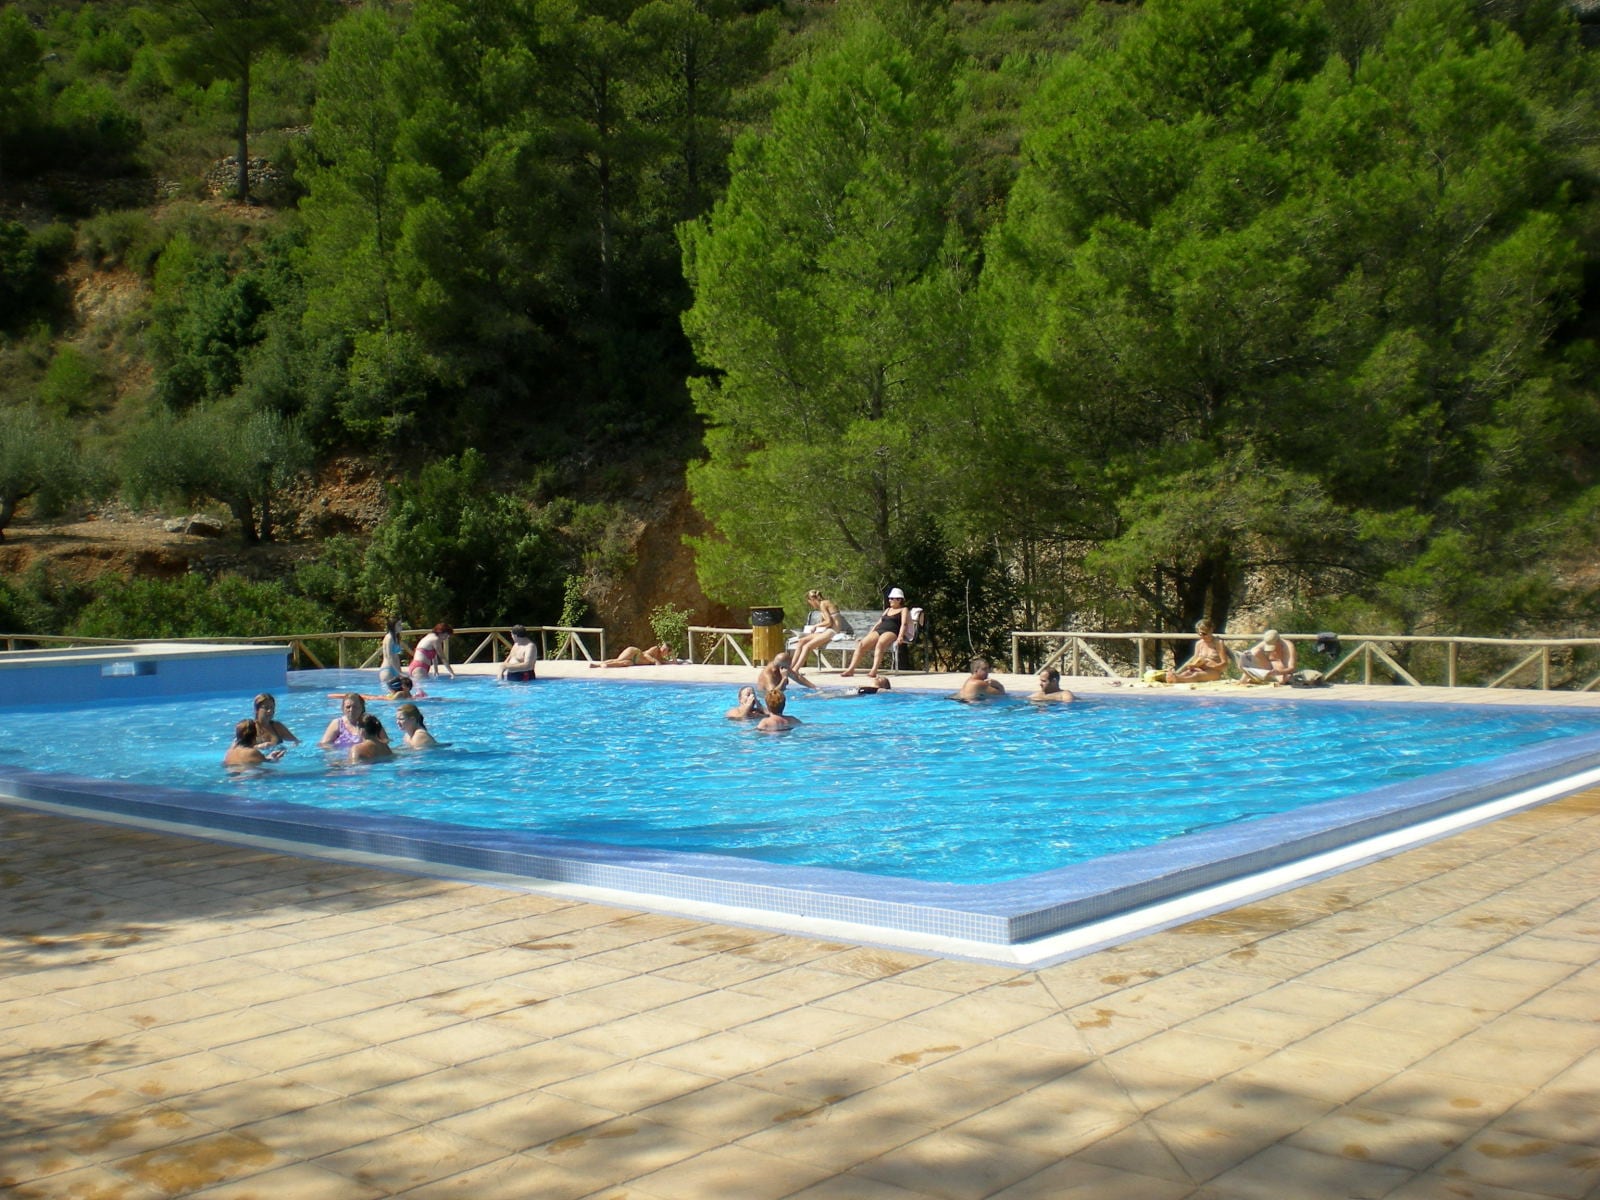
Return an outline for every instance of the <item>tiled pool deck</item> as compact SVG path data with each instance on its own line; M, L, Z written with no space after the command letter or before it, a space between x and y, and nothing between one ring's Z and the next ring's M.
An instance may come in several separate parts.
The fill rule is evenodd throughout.
M1037 971L981 966L721 926L0 809L0 1193L24 1197L578 1197L612 1200L821 1200L1379 1197L1578 1198L1600 1195L1600 792L1589 791L1241 908ZM1483 700L1484 694L1345 687L1305 697ZM1596 705L1600 698L1519 692L1504 701Z

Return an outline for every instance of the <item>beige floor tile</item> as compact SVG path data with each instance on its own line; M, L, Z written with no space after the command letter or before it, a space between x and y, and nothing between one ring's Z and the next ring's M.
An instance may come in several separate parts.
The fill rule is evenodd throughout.
M132 1091L149 1099L156 1100L204 1091L250 1078L257 1072L257 1068L243 1064L233 1058L210 1052L199 1052L168 1058L154 1058L144 1064L102 1072L101 1078L109 1085Z
M758 1152L801 1162L836 1173L845 1172L932 1132L930 1124L913 1119L917 1114L908 1111L897 1114L858 1111L848 1103L837 1105L820 1105L808 1110L796 1109L769 1128L743 1138L741 1145Z
M954 998L936 1007L918 1012L909 1018L915 1025L938 1031L947 1031L958 1039L970 1041L980 1038L995 1038L1036 1023L1045 1016L1036 1005L1013 1003L993 998L994 988L983 994Z
M731 1142L794 1120L814 1108L797 1108L791 1100L774 1093L732 1082L720 1082L638 1111L640 1116L653 1122L678 1126L708 1136L719 1137Z
M1576 1050L1532 1046L1522 1047L1476 1034L1461 1038L1417 1063L1418 1069L1530 1090L1542 1086L1570 1065L1578 1056Z
M468 1063L521 1048L528 1044L529 1038L518 1030L498 1027L489 1021L464 1021L388 1043L386 1047L398 1053L433 1061L445 1067Z
M547 1162L520 1155L509 1156L403 1192L404 1200L553 1200L577 1200L594 1194L596 1184L593 1179L562 1170Z
M400 1081L430 1074L439 1069L439 1064L430 1060L400 1053L385 1047L367 1047L350 1053L319 1060L279 1072L283 1077L319 1088L338 1096L352 1096Z
M834 1043L829 1049L835 1055L898 1068L916 1069L968 1049L973 1041L950 1032L925 1028L908 1022L897 1022Z
M929 1193L914 1192L886 1183L851 1173L833 1176L814 1186L796 1193L788 1200L927 1200Z
M742 993L718 991L709 992L674 1002L666 1002L654 1008L656 1016L708 1031L720 1031L737 1029L751 1022L795 1012L795 1004L783 998L754 996Z
M655 975L630 975L585 989L587 999L627 1013L657 1011L678 1003L707 995L708 989L703 985ZM744 1000L752 998L734 996L730 999Z
M1062 1158L1132 1123L1138 1117L1125 1107L1098 1108L1087 1105L1065 1107L1031 1093L983 1110L948 1127L948 1132L959 1136L982 1139L994 1144L996 1153L1007 1153L1011 1147L1019 1145L1042 1154Z
M1169 1027L1163 1023L1146 1020L1126 1010L1114 1006L1114 998L1109 1003L1080 1006L1065 1014L1081 1037L1084 1045L1095 1055L1105 1055L1154 1035Z
M286 1166L261 1172L240 1180L219 1184L188 1194L195 1200L276 1200L281 1197L296 1200L374 1200L390 1193L375 1186L361 1184L347 1177L308 1163L292 1163Z
M1120 1076L1129 1067L1153 1067L1175 1075L1211 1080L1260 1061L1274 1052L1274 1047L1238 1038L1216 1037L1184 1028L1162 1031L1105 1057L1104 1061Z
M1180 1027L1185 1031L1215 1037L1251 1042L1275 1049L1281 1049L1328 1026L1331 1022L1325 1015L1284 1012L1260 1007L1250 1000L1219 1008L1195 1018Z
M365 1048L361 1043L349 1037L310 1027L299 1027L240 1042L230 1043L221 1052L229 1059L265 1071L289 1071L323 1059L347 1055Z
M1325 1025L1348 1018L1372 1006L1376 1001L1368 994L1312 984L1304 981L1304 976L1274 986L1253 996L1250 1004L1267 1010L1321 1019Z
M676 1127L654 1123L635 1117L625 1117L555 1139L529 1151L530 1155L567 1171L593 1179L598 1187L609 1181L619 1183L632 1180L703 1153L718 1145L719 1141Z
M619 1115L616 1110L601 1108L540 1091L526 1091L489 1104L435 1121L433 1127L518 1153L611 1121Z
M699 1091L716 1081L711 1076L658 1064L647 1060L625 1059L613 1066L546 1085L545 1089L548 1093L617 1112L630 1112Z
M1413 1067L1354 1099L1360 1107L1456 1123L1472 1129L1482 1126L1524 1099L1532 1089L1436 1072Z
M879 1019L830 1009L821 1005L808 1005L783 1010L768 1017L749 1022L741 1027L741 1031L755 1036L807 1048L824 1047L879 1026Z
M455 1133L427 1127L418 1127L403 1130L333 1152L316 1159L314 1165L354 1180L357 1184L374 1187L389 1193L399 1192L454 1175L506 1157L503 1149Z
M216 1184L251 1177L267 1170L288 1165L288 1161L279 1153L253 1138L232 1131L209 1134L190 1141L172 1143L137 1154L112 1164L121 1173L171 1196L187 1196Z
M705 1200L709 1197L737 1196L741 1200L775 1200L827 1178L831 1172L795 1160L761 1153L743 1146L725 1145L637 1178L637 1187L666 1200Z
M230 1129L328 1103L339 1097L327 1090L281 1076L257 1076L183 1097L178 1104L186 1115L217 1129Z
M1381 1163L1357 1161L1341 1156L1330 1156L1288 1145L1275 1145L1210 1179L1208 1185L1195 1194L1196 1200L1281 1200L1287 1194L1322 1200L1380 1200L1411 1177L1409 1170Z
M868 987L855 987L814 1001L813 1007L831 1010L884 1020L893 1020L929 1010L949 1001L951 994L941 989L914 985L893 979Z
M134 1180L108 1167L92 1165L10 1186L5 1191L8 1200L83 1200L103 1197L110 1200L163 1200L173 1194ZM0 1186L5 1185L7 1176L0 1169Z
M527 1045L514 1050L476 1060L471 1066L474 1071L504 1076L525 1087L545 1086L578 1076L596 1073L625 1061L623 1056L599 1050L564 1039L554 1039Z
M1548 1018L1528 1013L1525 1006L1516 1012L1499 1017L1484 1025L1479 1032L1483 1038L1521 1049L1534 1049L1566 1056L1574 1062L1600 1047L1600 1010L1591 1011L1586 1019L1573 1020Z
M1331 1060L1307 1054L1291 1046L1237 1072L1238 1082L1280 1089L1286 1094L1308 1097L1338 1105L1347 1103L1390 1079L1395 1074L1390 1069L1373 1065Z
M973 1086L1011 1095L1027 1092L1072 1073L1094 1059L1086 1053L1063 1054L1015 1040L1014 1036L989 1040L980 1040L973 1048L938 1060L920 1069L931 1077L970 1081Z
M1177 1183L1072 1158L1055 1164L995 1194L992 1200L1182 1200L1193 1193L1189 1183Z
M1497 1187L1577 1200L1592 1195L1600 1184L1600 1148L1594 1144L1578 1145L1545 1138L1528 1137L1501 1129L1484 1129L1439 1164L1439 1171L1446 1176Z
M1324 1155L1359 1162L1377 1162L1418 1171L1428 1168L1462 1143L1470 1131L1460 1124L1358 1106L1342 1108L1314 1121L1288 1138L1285 1143Z
M775 1041L736 1031L713 1034L648 1055L651 1062L722 1079L729 1079L795 1057L798 1051L793 1043Z
M397 1113L419 1123L432 1123L494 1103L526 1091L525 1086L496 1075L448 1068L379 1087L361 1094L363 1101Z
M957 1135L943 1129L889 1151L857 1168L854 1173L911 1191L952 1200L970 1200L988 1196L1042 1170L1053 1161L1052 1156L1013 1146L1004 1154L995 1154L992 1141Z
M411 1119L355 1099L339 1099L320 1105L288 1113L238 1128L234 1132L270 1147L288 1159L307 1161L413 1127Z

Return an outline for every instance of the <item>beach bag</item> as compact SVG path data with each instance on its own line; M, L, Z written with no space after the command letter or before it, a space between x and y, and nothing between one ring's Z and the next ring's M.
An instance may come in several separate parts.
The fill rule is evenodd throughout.
M843 610L839 610L837 618L839 632L847 636L854 636L856 631Z
M1289 681L1291 686L1298 687L1310 687L1327 686L1325 678L1322 672L1309 669L1295 671L1291 676Z

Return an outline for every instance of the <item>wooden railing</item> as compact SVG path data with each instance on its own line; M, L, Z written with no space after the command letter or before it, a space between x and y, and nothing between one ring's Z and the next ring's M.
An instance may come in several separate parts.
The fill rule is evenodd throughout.
M730 665L730 655L735 657L747 667L753 667L750 647L753 639L752 628L727 628L690 625L688 629L687 657L694 663L710 663L715 655L721 654L721 665Z
M362 669L376 667L381 654L381 636L367 630L233 638L150 638L141 640L177 643L286 644L290 649L291 669L336 667ZM601 660L605 659L605 632L601 627L527 626L528 633L538 640L542 659ZM503 627L475 627L455 629L449 661L459 666L482 661L498 663L510 645L510 636ZM130 639L122 639L10 634L0 636L5 649L124 644ZM412 644L429 629L404 630L405 639Z
M1329 681L1342 676L1349 682L1419 686L1527 687L1542 690L1591 691L1600 686L1600 638L1529 639L1377 634L1335 635L1340 649L1333 661L1307 663L1307 652L1315 646L1320 634L1287 635L1296 644L1301 666L1316 666ZM1014 631L1012 635L1012 671L1037 670L1051 665L1069 676L1142 677L1146 670L1184 659L1195 641L1193 633L1074 631ZM1260 636L1219 634L1217 639L1234 651L1252 645Z
M1600 688L1600 638L1529 639L1377 634L1337 635L1341 650L1335 659L1311 655L1318 634L1293 634L1302 666L1314 666L1330 680L1411 686L1476 687L1590 691ZM1091 631L1014 631L1011 636L1013 673L1054 666L1068 676L1141 677L1148 668L1168 666L1188 656L1194 634ZM382 637L368 630L239 638L162 638L141 640L289 645L291 668L372 668L378 664ZM692 662L753 665L750 628L689 626L687 654ZM601 627L527 626L539 642L541 658L595 662L606 658L606 634ZM450 661L458 665L501 661L511 641L503 626L456 629ZM0 634L0 647L8 649L125 644L128 639ZM1248 647L1259 635L1217 635L1230 650ZM404 631L410 643L427 629Z

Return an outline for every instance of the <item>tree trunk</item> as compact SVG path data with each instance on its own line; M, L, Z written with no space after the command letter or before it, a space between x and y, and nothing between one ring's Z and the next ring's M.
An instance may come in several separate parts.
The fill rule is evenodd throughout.
M229 508L241 526L241 539L245 545L257 545L261 541L255 521L253 503L247 496L228 500Z
M249 59L246 59L239 79L239 108L236 135L237 174L236 191L239 203L249 203L249 134L250 88L251 84Z

